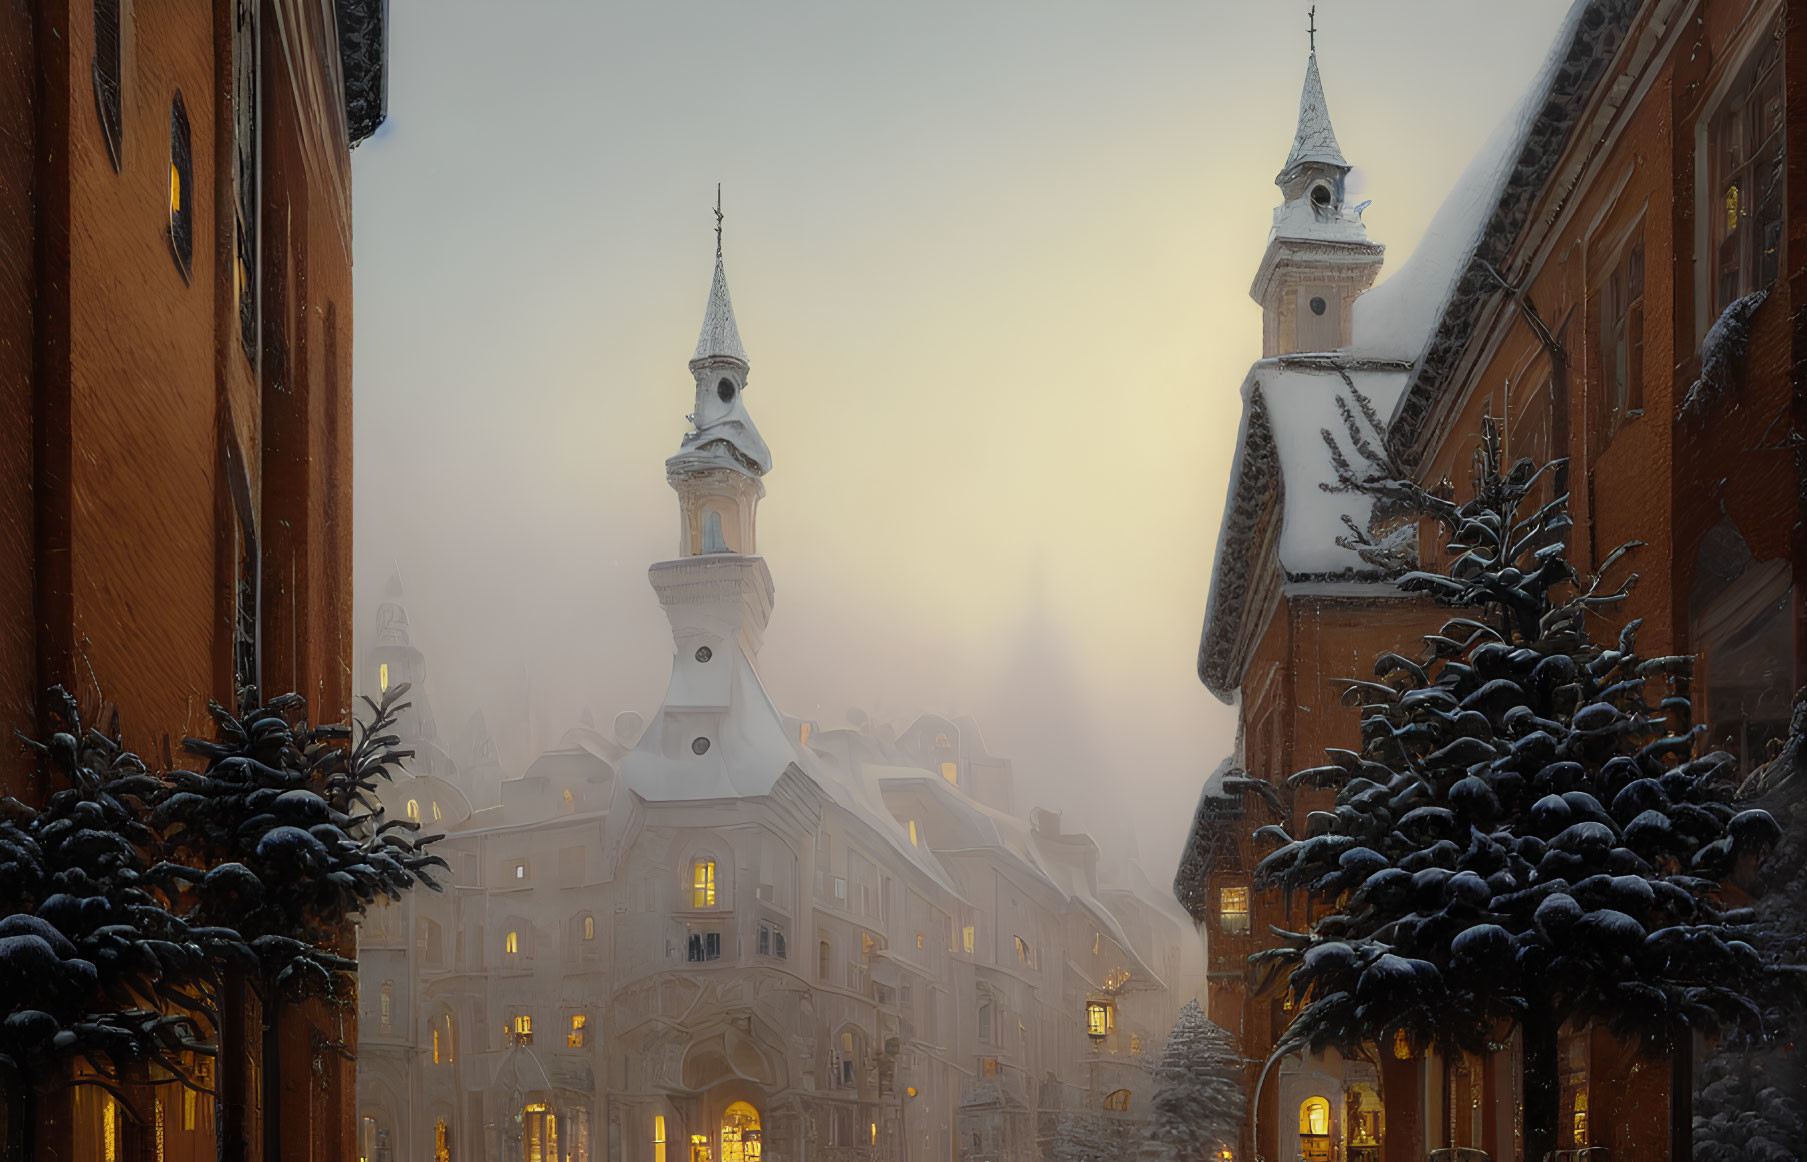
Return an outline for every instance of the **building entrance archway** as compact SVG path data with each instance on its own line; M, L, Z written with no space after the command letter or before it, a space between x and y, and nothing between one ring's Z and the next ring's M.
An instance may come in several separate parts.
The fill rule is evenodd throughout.
M747 1102L737 1101L728 1106L722 1117L720 1141L721 1149L721 1162L760 1162L762 1133L758 1111Z

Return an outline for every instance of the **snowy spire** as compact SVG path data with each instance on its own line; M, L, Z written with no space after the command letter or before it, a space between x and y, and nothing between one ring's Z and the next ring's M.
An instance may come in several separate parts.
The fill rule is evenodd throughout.
M1329 116L1314 50L1309 57L1300 103L1298 126L1290 154L1275 183L1284 185L1286 180L1298 167L1310 163L1326 164L1345 171L1352 168L1341 153Z
M720 357L732 358L746 364L747 359L737 328L723 266L720 188L718 183L718 195L715 209L717 242L714 275L699 339L693 358L699 360Z

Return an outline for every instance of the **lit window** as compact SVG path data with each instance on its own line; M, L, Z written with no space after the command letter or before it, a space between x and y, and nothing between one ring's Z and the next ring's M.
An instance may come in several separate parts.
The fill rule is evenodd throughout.
M1032 946L1020 936L1015 936L1014 940L1016 952L1020 964L1029 967L1035 967Z
M994 1057L981 1058L981 1071L983 1076L988 1077L995 1077L998 1072L998 1060Z
M971 925L965 925L962 931L962 946L964 953L970 955L974 953L976 940L975 926Z
M712 1162L709 1135L694 1132L690 1137L691 1149L691 1162Z
M442 1063L441 1046L441 1035L438 1028L432 1029L432 1060L435 1065Z
M192 269L194 242L194 182L190 125L182 96L178 91L172 99L170 118L170 164L169 239L173 256L185 281L189 279Z
M574 795L571 789L567 788L562 792L562 808L565 813L571 813L575 811L575 802Z
M381 663L379 666L379 691L386 692L389 687L389 667L387 663Z
M721 1126L721 1162L760 1162L762 1136L758 1113L751 1104L738 1100L727 1107L723 1114Z
M515 865L513 871L515 880L524 880L527 873L527 864L523 862Z
M1131 1093L1126 1089L1118 1089L1107 1095L1103 1102L1103 1108L1108 1111L1121 1112L1126 1112L1130 1109Z
M1247 933L1250 928L1250 896L1248 886L1233 886L1220 889L1219 923L1222 930L1228 933Z
M406 804L406 814L409 820L415 822L420 822L420 808L418 800L414 799L409 799Z
M917 931L915 935L917 949L922 950L925 946L925 937L923 932Z
M1401 1029L1396 1031L1393 1043L1393 1052L1396 1060L1410 1060L1414 1054L1405 1030Z
M1142 1039L1140 1035L1132 1033L1130 1040L1130 1053L1137 1055L1141 1054L1143 1050Z
M919 835L916 821L911 819L908 823L908 828L910 841L913 846L919 846Z
M653 1135L654 1155L653 1162L667 1162L666 1153L666 1131L665 1120L662 1115L655 1115L653 1122Z
M191 1131L196 1128L197 1118L197 1095L196 1090L184 1087L183 1098L182 1126L185 1131Z
M451 1155L449 1145L449 1128L444 1118L436 1119L434 1134L435 1138L434 1162L450 1162Z
M432 816L435 821L442 820L442 811L441 806L436 800L431 803Z
M1773 32L1756 40L1758 46L1730 95L1721 104L1708 129L1708 158L1719 208L1712 225L1711 319L1736 299L1773 283L1778 272L1783 245L1784 149L1784 106L1778 35Z
M811 732L811 725L807 722L803 722L800 727L800 743L805 746L808 744Z
M1109 1034L1114 1028L1114 1007L1107 1001L1089 1001L1086 1007L1088 1036L1103 1037Z
M870 1142L872 1146L877 1146L877 1127L875 1122L870 1123Z
M531 1045L533 1038L532 1020L530 1014L518 1014L513 1018L512 1029L514 1040L521 1045Z
M1327 1137L1330 1132L1329 1122L1330 1110L1328 1101L1321 1097L1313 1097L1306 1100L1300 1107L1300 1135L1311 1137Z
M1572 1122L1574 1145L1580 1149L1588 1146L1588 1095L1584 1088L1575 1093L1572 1111Z
M1633 413L1641 414L1643 410L1644 288L1645 249L1641 232L1626 250L1604 287L1601 316L1601 358L1608 389L1605 401L1611 410L1610 422L1616 422Z
M101 1137L103 1162L118 1162L120 1154L120 1122L117 1101L110 1095L104 1095L101 1099Z
M155 1162L165 1162L165 1119L163 1100L159 1098L153 1100L154 1161Z
M941 772L945 780L949 783L958 786L958 771L957 764L953 762L943 762L941 765Z
M557 1162L561 1157L558 1144L556 1116L545 1103L533 1103L524 1108L521 1118L522 1156L525 1162Z
M567 1038L568 1048L583 1048L585 1044L585 1034L587 1026L587 1017L583 1014L573 1014L570 1019L570 1027Z
M518 954L519 948L518 932L511 931L507 933L505 940L505 950L508 955L514 955Z
M582 934L583 941L593 941L595 937L595 921L593 916L586 915L583 919Z
M716 906L716 885L715 880L716 866L714 860L700 859L693 863L692 885L693 891L693 908L712 908Z

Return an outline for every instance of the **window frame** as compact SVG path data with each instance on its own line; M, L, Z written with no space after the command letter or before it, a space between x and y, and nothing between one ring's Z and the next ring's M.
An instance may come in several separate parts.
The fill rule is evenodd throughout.
M1717 91L1696 122L1696 302L1695 339L1697 344L1730 302L1769 283L1762 282L1763 257L1759 226L1751 221L1751 206L1774 205L1777 233L1772 260L1776 279L1786 267L1786 200L1787 196L1785 104L1781 124L1753 144L1749 134L1750 121L1739 118L1745 136L1743 157L1728 165L1724 127L1729 118L1762 107L1754 98L1767 86L1774 86L1773 97L1782 98L1781 15L1776 12L1738 49L1736 66L1728 69ZM1767 201L1750 196L1760 159L1768 152L1777 160L1776 183ZM1743 179L1737 204L1738 224L1727 228L1725 191L1738 179ZM1727 244L1748 224L1750 229L1736 238L1738 266L1733 283L1728 285L1724 261ZM1773 144L1773 153L1762 148Z

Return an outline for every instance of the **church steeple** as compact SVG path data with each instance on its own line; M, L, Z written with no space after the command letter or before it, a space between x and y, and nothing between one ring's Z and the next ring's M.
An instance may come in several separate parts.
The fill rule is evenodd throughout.
M1250 291L1264 312L1263 357L1303 351L1331 350L1351 344L1352 301L1373 283L1384 257L1384 247L1369 241L1361 215L1366 203L1351 208L1345 204L1346 178L1352 167L1344 156L1331 123L1315 51L1315 8L1311 44L1299 106L1297 129L1287 159L1275 179L1284 202L1275 209L1267 249Z

